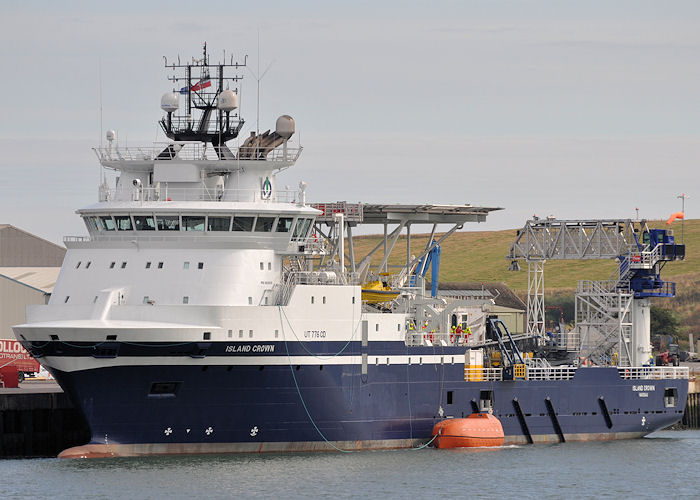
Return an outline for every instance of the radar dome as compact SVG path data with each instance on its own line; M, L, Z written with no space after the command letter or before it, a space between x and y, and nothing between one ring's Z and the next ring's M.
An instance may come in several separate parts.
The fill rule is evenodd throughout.
M276 124L276 133L285 139L289 139L293 135L295 131L295 125L294 120L291 116L287 115L282 115L277 119Z
M164 94L161 99L161 107L165 112L170 113L174 112L178 109L179 105L179 99L177 94L173 92L169 92Z
M228 89L221 92L218 99L217 108L223 111L228 112L238 108L238 95L231 90Z
M112 140L113 142L116 138L116 132L113 130L107 130L106 135L106 139L111 142Z

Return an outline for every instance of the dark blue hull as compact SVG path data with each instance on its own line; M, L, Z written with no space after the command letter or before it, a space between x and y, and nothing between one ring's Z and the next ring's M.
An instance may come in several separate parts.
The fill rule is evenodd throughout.
M682 418L688 389L688 379L646 380L624 380L615 368L579 368L573 380L464 382L464 364L439 364L370 364L364 376L360 364L272 365L130 365L70 372L53 371L58 381L84 413L91 427L93 444L146 445L168 452L237 451L331 449L327 441L353 447L404 447L428 441L434 424L444 417L464 417L479 410L480 400L490 393L494 414L502 422L507 444L564 440L605 439L641 436L673 424ZM663 397L670 390L676 395L672 402Z

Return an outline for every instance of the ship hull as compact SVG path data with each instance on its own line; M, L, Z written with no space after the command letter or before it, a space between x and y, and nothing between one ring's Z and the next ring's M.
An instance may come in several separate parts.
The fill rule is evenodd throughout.
M480 400L488 393L494 414L502 423L507 444L636 438L676 423L683 417L688 383L686 379L634 380L620 378L617 368L579 368L570 380L532 380L465 382L463 363L370 365L364 375L359 364L291 364L282 357L274 364L225 365L211 359L195 364L137 364L69 371L51 370L60 384L84 413L93 434L89 446L63 452L65 456L120 456L181 453L320 451L417 447L429 441L433 426L443 418L463 418L479 410ZM673 405L663 396L674 391Z

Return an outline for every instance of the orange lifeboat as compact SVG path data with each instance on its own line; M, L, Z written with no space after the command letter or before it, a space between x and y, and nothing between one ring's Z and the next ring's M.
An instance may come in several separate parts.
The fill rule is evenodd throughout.
M492 415L484 413L470 414L467 418L449 419L443 420L435 425L432 432L434 439L433 443L436 448L487 447L493 447L502 446L504 442L504 433L500 421Z

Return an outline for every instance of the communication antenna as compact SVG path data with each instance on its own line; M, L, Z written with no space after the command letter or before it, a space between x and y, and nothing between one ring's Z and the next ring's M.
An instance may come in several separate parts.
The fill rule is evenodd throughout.
M257 40L258 44L257 49L257 75L249 66L248 68L252 75L256 79L257 85L257 101L256 124L256 137L260 136L259 135L259 123L260 101L260 83L263 78L276 60L272 60L268 65L264 72L260 75L260 32L258 28Z

